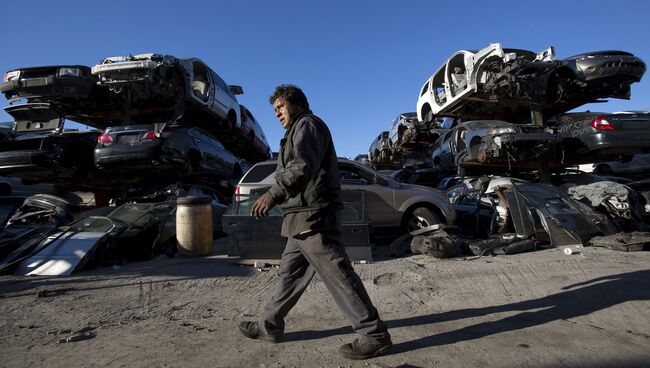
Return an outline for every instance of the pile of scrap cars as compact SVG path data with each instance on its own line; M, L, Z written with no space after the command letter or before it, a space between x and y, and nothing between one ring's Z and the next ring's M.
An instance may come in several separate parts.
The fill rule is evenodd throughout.
M630 85L641 80L646 68L642 60L624 51L601 51L557 60L553 47L538 53L492 44L480 51L458 51L443 63L419 90L415 112L398 113L389 130L380 131L367 153L355 160L339 159L344 202L343 239L352 260L372 260L372 244L387 239L395 256L410 251L439 257L516 253L549 247L606 246L621 250L649 249L650 234L645 231L650 212L650 165L644 166L643 154L650 154L650 113L641 111L606 113L568 111L607 98L630 98ZM286 240L280 236L281 213L276 207L267 218L256 220L249 215L252 202L273 184L276 164L260 125L249 109L236 100L243 88L228 84L201 60L154 54L104 58L96 66L71 65L19 68L6 72L0 90L10 103L5 110L15 121L0 127L0 175L25 184L47 185L48 190L30 194L13 192L9 181L0 181L2 217L0 224L0 271L28 275L66 275L81 269L174 254L176 247L176 199L186 196L209 196L215 236L228 235L229 256L258 259L280 258ZM593 164L594 175L570 170L582 164ZM69 120L93 129L69 129ZM626 171L626 163L637 168Z
M238 102L236 95L244 93L241 87L228 84L202 61L195 58L178 58L168 55L145 54L133 56L105 58L93 68L82 65L66 65L20 68L6 72L0 90L11 104L4 109L16 120L3 132L0 144L0 175L19 179L24 184L48 183L49 192L32 195L3 190L0 235L0 271L34 275L67 275L74 271L99 265L112 265L128 260L145 260L164 252L173 253L176 245L175 227L176 199L183 196L206 196L210 198L214 233L221 234L221 217L231 199L235 184L251 165L271 157L271 151L260 125L248 108ZM92 128L83 130L67 128L69 119Z
M617 250L650 250L647 229L650 167L643 165L650 150L650 111L598 112L568 112L588 103L606 102L606 98L630 99L630 84L640 81L646 70L645 62L625 51L597 51L558 60L553 46L539 53L517 49L507 49L496 43L477 51L460 50L446 60L420 88L415 112L400 113L389 131L384 131L372 142L367 156L369 164L401 182L423 184L446 191L449 202L455 208L456 220L453 225L439 223L403 235L390 244L393 254L402 254L409 250L438 257L465 255L509 254L551 247L605 246ZM577 169L589 165L589 173Z

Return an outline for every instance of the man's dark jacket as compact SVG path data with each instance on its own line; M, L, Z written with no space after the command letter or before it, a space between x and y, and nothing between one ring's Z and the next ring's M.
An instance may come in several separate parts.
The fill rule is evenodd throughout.
M281 141L277 167L275 175L276 182L268 192L276 204L280 204L286 219L288 214L303 212L312 212L324 209L342 209L340 181L337 159L330 132L324 122L307 110L293 117L283 139Z

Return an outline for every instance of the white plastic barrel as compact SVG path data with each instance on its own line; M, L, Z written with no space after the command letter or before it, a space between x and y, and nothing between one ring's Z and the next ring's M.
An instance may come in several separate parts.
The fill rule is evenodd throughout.
M213 231L211 201L210 196L189 196L177 198L176 224L176 233L179 255L188 256L201 256L213 254Z

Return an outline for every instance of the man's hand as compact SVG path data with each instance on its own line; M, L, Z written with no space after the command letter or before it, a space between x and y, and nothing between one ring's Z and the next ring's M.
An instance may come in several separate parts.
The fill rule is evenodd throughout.
M271 197L268 193L264 193L263 195L259 197L252 207L251 214L257 219L267 216L269 211L275 204Z

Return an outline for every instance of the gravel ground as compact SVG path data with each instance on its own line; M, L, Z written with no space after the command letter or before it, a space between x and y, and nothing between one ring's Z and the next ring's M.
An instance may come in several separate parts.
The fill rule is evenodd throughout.
M319 279L315 279L287 319L286 341L278 344L245 339L236 329L239 321L257 318L262 304L273 290L276 268L260 271L218 254L223 250L219 243L214 256L202 258L157 258L151 261L79 272L68 278L0 276L0 345L3 367L322 367L648 367L650 353L650 252L623 253L600 248L586 248L580 253L566 256L560 248L516 255L468 259L460 258L440 260L420 255L389 259L380 247L372 264L354 264L396 343L390 354L365 361L351 361L339 356L337 347L354 339L354 335Z

